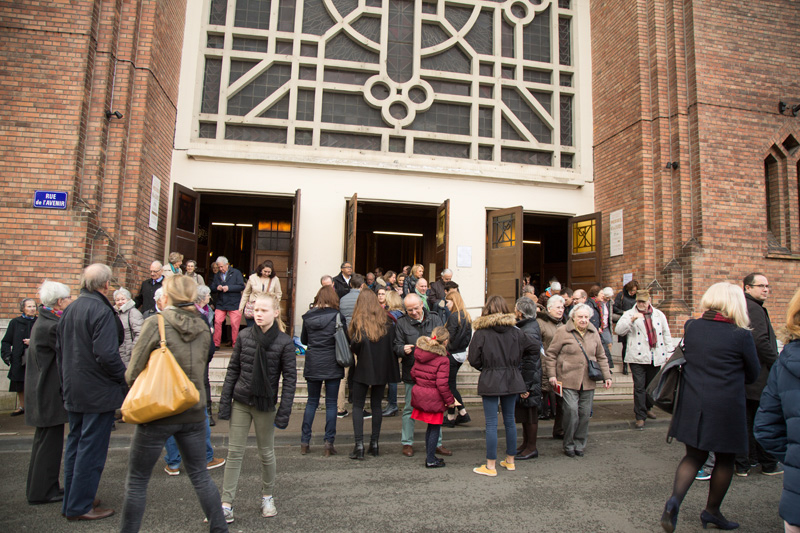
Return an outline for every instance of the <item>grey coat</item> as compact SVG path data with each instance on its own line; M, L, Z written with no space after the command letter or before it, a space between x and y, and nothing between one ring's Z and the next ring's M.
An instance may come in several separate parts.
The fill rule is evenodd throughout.
M40 306L39 311L39 316L31 332L26 368L25 381L25 421L27 425L37 427L49 427L65 424L68 420L61 391L61 387L56 360L56 336L59 316L52 312Z
M135 308L135 301L129 300L124 306L117 311L123 326L125 336L123 343L119 348L121 358L126 367L128 366L134 345L140 334L144 319L140 311Z

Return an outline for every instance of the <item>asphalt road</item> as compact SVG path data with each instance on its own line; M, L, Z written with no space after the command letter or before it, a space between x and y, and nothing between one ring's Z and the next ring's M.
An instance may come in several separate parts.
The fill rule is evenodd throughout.
M585 458L568 458L561 453L560 441L539 438L540 459L519 462L516 472L499 471L496 479L475 475L471 470L482 463L485 452L482 439L446 440L454 454L443 469L425 469L420 448L414 458L402 457L398 441L382 442L382 456L359 462L349 460L347 444L340 444L337 457L322 458L320 446L313 446L311 455L301 457L298 445L277 447L278 475L275 495L278 516L267 519L260 517L260 474L255 448L248 448L234 508L236 521L230 525L232 532L267 531L296 532L337 531L439 531L634 532L661 531L658 520L671 490L673 474L684 448L680 443L665 444L666 424L655 425L642 432L601 424L593 431L590 426L590 441ZM0 485L0 532L111 532L119 529L119 514L99 522L69 523L61 517L59 505L28 506L23 495L28 463L28 451L0 451L3 481ZM187 476L167 477L160 462L151 481L142 531L175 533L208 531ZM735 477L722 509L727 518L741 522L741 531L776 532L784 531L777 511L783 476L766 477L757 472L744 479ZM112 448L98 493L104 505L121 511L128 452L125 448ZM699 515L704 507L708 482L695 482L685 501L678 522L678 531L701 531ZM211 472L214 480L221 487L224 467ZM418 425L418 442L422 442L423 423ZM217 456L224 456L226 449L219 447Z

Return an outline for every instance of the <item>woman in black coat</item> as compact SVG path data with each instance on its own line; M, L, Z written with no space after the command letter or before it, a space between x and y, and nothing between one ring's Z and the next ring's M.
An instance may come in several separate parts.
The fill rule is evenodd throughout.
M55 503L63 500L63 494L59 481L64 438L64 425L68 419L63 400L55 350L57 325L61 314L71 301L69 287L61 283L46 280L38 290L42 304L39 309L39 316L30 333L30 342L25 373L25 388L27 392L26 425L36 427L34 436L26 488L27 501L31 504Z
M29 344L31 331L36 320L37 307L34 299L25 299L20 302L20 309L22 315L11 320L9 324L5 335L2 340L0 352L3 360L9 367L8 378L10 382L9 392L17 392L18 408L10 414L15 417L24 413L25 357Z
M339 310L339 299L333 287L325 286L318 291L312 309L303 315L303 323L300 341L307 346L305 357L304 376L307 382L308 397L304 414L301 433L301 455L309 452L312 433L312 425L319 402L323 382L325 386L326 418L324 444L324 453L326 457L337 453L334 447L334 441L336 433L338 391L345 371L336 361L335 335L337 326L336 317L346 333L346 319Z
M517 326L530 340L533 344L534 349L525 352L522 359L520 369L529 395L525 398L519 397L515 409L515 420L522 425L523 433L523 442L517 450L516 459L521 460L533 459L538 457L537 441L538 421L538 413L541 406L542 394L541 382L542 378L542 369L540 353L541 347L541 335L539 325L536 319L536 302L529 298L523 297L516 301L515 309L517 320Z
M355 446L349 458L360 460L364 459L363 432L364 407L368 391L370 391L370 400L372 412L372 430L368 453L374 456L379 456L379 439L382 420L381 402L386 384L400 382L400 375L396 358L392 349L394 337L394 321L381 306L374 292L362 290L357 300L349 328L350 346L356 357L355 367L351 370L352 384L353 422Z
M745 384L757 380L760 367L752 334L747 328L749 324L744 294L741 288L726 282L713 284L701 299L701 306L705 310L701 319L688 321L684 327L685 363L679 398L668 435L686 444L686 454L676 470L672 496L667 502L661 520L662 527L668 532L674 531L680 506L698 471L711 451L715 452L716 460L709 487L709 494L706 506L700 517L704 528L709 522L721 529L735 529L739 524L726 520L719 510L734 472L735 455L747 453L748 443L745 402Z

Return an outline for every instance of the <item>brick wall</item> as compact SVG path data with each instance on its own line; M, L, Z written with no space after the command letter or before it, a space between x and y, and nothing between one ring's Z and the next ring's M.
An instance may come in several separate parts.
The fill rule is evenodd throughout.
M64 282L77 290L81 270L94 260L113 265L117 283L131 288L135 295L152 259L163 260L171 152L173 140L186 0L105 0L60 2L0 1L0 27L4 36L0 48L3 59L0 88L0 173L3 177L0 245L16 268L14 274L0 280L0 317L13 317L19 298L33 295L44 277ZM70 207L64 211L32 209L33 195L35 189L68 191ZM158 231L148 228L151 175L157 175L162 184ZM125 116L108 120L104 112L112 108Z
M660 0L628 0L612 3L597 1L591 2L595 130L595 171L596 209L603 211L605 229L610 211L624 209L624 256L610 258L607 243L604 252L604 280L619 289L623 272L633 272L635 278L655 288L655 300L665 309L678 336L685 318L698 312L699 299L710 284L724 280L739 282L748 271L761 270L768 276L774 293L767 303L775 325L781 322L787 303L800 284L800 218L797 179L800 118L778 115L778 100L800 103L800 50L796 45L800 4L791 0L754 1L742 5L725 2L676 2ZM767 232L764 160L771 152L780 164L781 235L774 237ZM678 162L679 169L665 169L667 162Z

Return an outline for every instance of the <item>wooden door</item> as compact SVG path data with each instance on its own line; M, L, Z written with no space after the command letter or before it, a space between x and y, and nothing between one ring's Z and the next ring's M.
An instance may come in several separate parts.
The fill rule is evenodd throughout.
M357 193L355 193L347 203L345 240L345 256L344 260L350 262L355 269L356 243L357 209Z
M287 290L289 299L288 304L288 314L284 317L289 327L288 331L293 335L294 327L294 317L296 297L297 274L299 245L298 241L301 198L301 190L297 189L293 203L291 235L291 261L289 265L289 286Z
M523 253L523 212L521 206L488 212L487 221L487 296L498 294L504 297L508 305L512 309L521 289L520 284L522 275Z
M436 240L435 253L436 271L428 274L434 281L440 272L448 267L449 237L449 198L437 208L436 217Z
M589 290L593 284L602 284L602 243L601 239L602 233L602 217L600 211L587 215L570 218L568 232L568 286L574 290L579 289Z
M198 193L188 188L176 183L173 190L172 218L171 227L170 252L176 251L184 255L184 262L192 259L198 262L197 253L198 227L200 202Z

